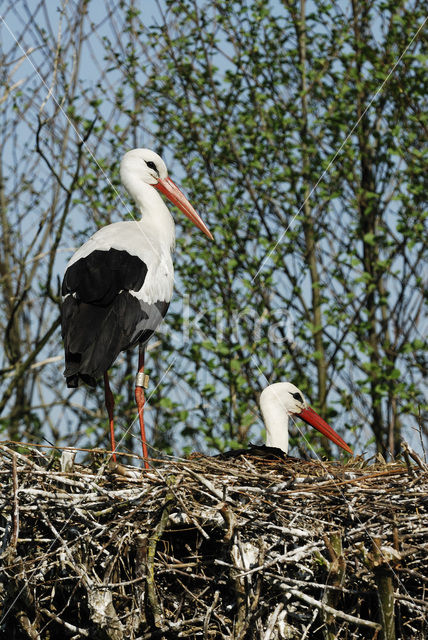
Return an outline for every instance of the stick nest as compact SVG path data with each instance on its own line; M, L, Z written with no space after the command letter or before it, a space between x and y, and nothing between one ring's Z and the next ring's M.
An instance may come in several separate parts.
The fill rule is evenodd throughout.
M425 588L427 583L426 558L428 467L406 447L403 462L369 464L358 458L347 463L303 461L292 458L271 461L249 457L223 460L201 457L186 461L157 462L149 471L109 463L96 469L73 466L67 471L59 469L59 461L34 452L25 455L11 444L0 444L1 503L0 638L28 639L85 638L105 640L199 638L322 640L372 638L423 640L427 635ZM64 470L69 464L64 454L61 463Z

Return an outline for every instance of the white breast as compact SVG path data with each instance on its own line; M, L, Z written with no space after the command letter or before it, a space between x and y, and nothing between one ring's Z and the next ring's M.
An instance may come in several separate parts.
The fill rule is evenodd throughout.
M164 238L160 238L158 225L147 224L147 220L143 221L127 221L115 223L102 228L98 231L76 251L68 263L67 267L97 250L107 251L111 248L126 252L141 259L147 267L147 272L145 280L140 290L129 292L139 299L149 304L153 304L159 301L169 302L172 296L174 277L174 272L171 254L171 249L173 245L174 226L172 221L172 241L166 243Z

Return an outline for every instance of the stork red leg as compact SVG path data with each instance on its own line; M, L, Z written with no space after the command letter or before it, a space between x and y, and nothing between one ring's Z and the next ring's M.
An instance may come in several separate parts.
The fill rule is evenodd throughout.
M105 396L105 402L109 418L110 434L111 445L112 455L113 460L116 462L114 430L114 417L113 419L114 411L114 406L115 404L113 395L111 391L109 383L108 373L107 370L104 374Z
M144 410L145 397L144 392L144 358L145 354L144 347L140 346L139 355L138 373L136 380L135 397L137 405L140 426L144 465L146 469L149 469L147 444L146 440L143 409Z

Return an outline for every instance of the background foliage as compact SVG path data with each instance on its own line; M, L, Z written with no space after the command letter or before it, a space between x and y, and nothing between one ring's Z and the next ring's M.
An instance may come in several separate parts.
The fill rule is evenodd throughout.
M422 434L423 378L426 371L426 327L423 323L423 270L426 232L424 155L427 129L424 18L421 2L397 0L334 2L180 0L152 2L110 1L101 4L88 0L60 2L54 15L51 2L2 2L0 124L3 143L0 157L1 277L0 324L4 336L1 366L1 415L4 437L72 444L104 443L106 423L102 392L65 391L58 319L60 276L73 249L100 226L132 214L132 208L117 178L120 158L127 149L144 145L159 151L216 238L212 244L177 215L176 285L174 301L162 330L151 344L146 366L151 370L150 402L146 416L154 446L181 452L183 448L222 449L262 437L256 398L267 381L294 381L358 452L374 443L378 451L396 453L402 434L416 447ZM125 447L136 451L132 384L137 356L129 352L118 360L113 377ZM294 424L292 440L302 455L307 448Z

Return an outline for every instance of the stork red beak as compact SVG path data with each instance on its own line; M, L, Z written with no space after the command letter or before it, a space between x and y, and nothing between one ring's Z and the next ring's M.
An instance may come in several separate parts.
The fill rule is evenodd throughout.
M331 441L345 450L350 453L354 454L350 448L344 441L332 428L329 424L325 421L310 407L309 407L296 415L312 426L324 435Z
M214 238L198 214L178 187L173 182L168 176L167 178L160 180L155 184L153 186L161 192L175 205L202 231L211 239Z

